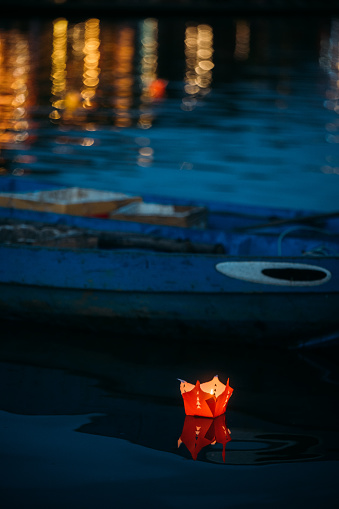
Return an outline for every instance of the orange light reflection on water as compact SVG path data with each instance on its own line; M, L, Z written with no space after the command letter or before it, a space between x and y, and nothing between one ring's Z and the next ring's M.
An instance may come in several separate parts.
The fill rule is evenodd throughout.
M28 131L30 127L28 109L30 104L34 102L34 87L30 86L30 74L31 70L30 59L29 45L26 37L13 29L5 40L0 33L0 142L3 144L19 143L28 139L29 135Z
M52 62L51 79L52 83L51 92L53 97L52 101L53 111L49 114L52 121L58 120L60 117L59 111L65 108L64 98L66 90L66 82L67 72L66 68L67 58L67 36L68 22L64 19L59 19L54 21L53 26L53 49L51 57Z
M114 57L114 68L113 72L114 80L114 93L113 104L115 117L114 122L116 126L121 128L128 127L132 124L131 113L133 102L133 87L134 83L133 68L133 63L135 47L135 32L132 28L124 27L119 30L115 46Z
M238 20L236 24L235 45L234 53L234 57L236 60L243 61L247 60L249 58L250 48L250 25L248 21L242 20Z

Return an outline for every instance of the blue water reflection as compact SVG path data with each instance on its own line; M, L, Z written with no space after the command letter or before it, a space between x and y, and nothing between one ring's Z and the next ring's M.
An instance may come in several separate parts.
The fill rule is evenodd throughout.
M0 173L38 177L50 181L140 194L144 192L225 201L331 210L336 209L339 186L338 50L339 20L257 18L251 19L213 18L203 21L177 18L159 19L105 20L94 18L76 21L67 19L15 21L8 20L0 25L0 70L2 77L0 92Z

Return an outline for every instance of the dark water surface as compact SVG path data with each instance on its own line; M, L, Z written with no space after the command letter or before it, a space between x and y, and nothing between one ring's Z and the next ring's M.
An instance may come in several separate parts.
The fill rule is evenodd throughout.
M240 507L336 507L339 466L338 433L338 379L337 349L286 352L248 348L238 350L221 347L217 352L209 340L203 345L151 342L138 342L134 337L123 343L116 338L38 329L7 324L1 337L0 366L1 393L0 397L1 467L0 487L5 508L30 507L135 507L203 507L212 505L217 508ZM217 373L224 383L228 376L234 390L226 414L226 424L231 434L223 461L221 444L208 445L200 451L195 462L184 442L177 448L186 421L177 378L206 381Z
M246 18L193 16L162 18L98 18L94 16L51 19L1 19L0 24L0 170L2 174L24 175L67 184L137 193L143 192L244 203L276 205L332 211L338 207L339 175L338 60L339 20L335 18L300 17Z

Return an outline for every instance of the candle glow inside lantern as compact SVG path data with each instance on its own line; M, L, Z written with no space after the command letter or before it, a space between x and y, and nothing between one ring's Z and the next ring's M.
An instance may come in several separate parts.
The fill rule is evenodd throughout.
M198 380L195 385L189 383L183 380L180 380L180 390L183 398L186 416L196 416L214 418L219 416L226 412L226 408L233 391L229 384L229 378L226 384L221 383L217 375L212 380L201 384Z

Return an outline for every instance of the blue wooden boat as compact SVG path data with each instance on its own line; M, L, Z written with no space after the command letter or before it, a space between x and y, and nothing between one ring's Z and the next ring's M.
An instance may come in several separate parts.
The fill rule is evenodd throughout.
M338 213L326 214L202 203L187 203L208 209L207 227L203 228L188 228L20 209L0 207L0 314L4 318L31 320L90 329L108 331L115 340L127 335L152 336L161 339L186 339L287 347L321 342L336 338L339 331L339 230ZM0 177L0 192L20 193L57 187L27 179ZM176 201L157 197L142 197L167 204Z

